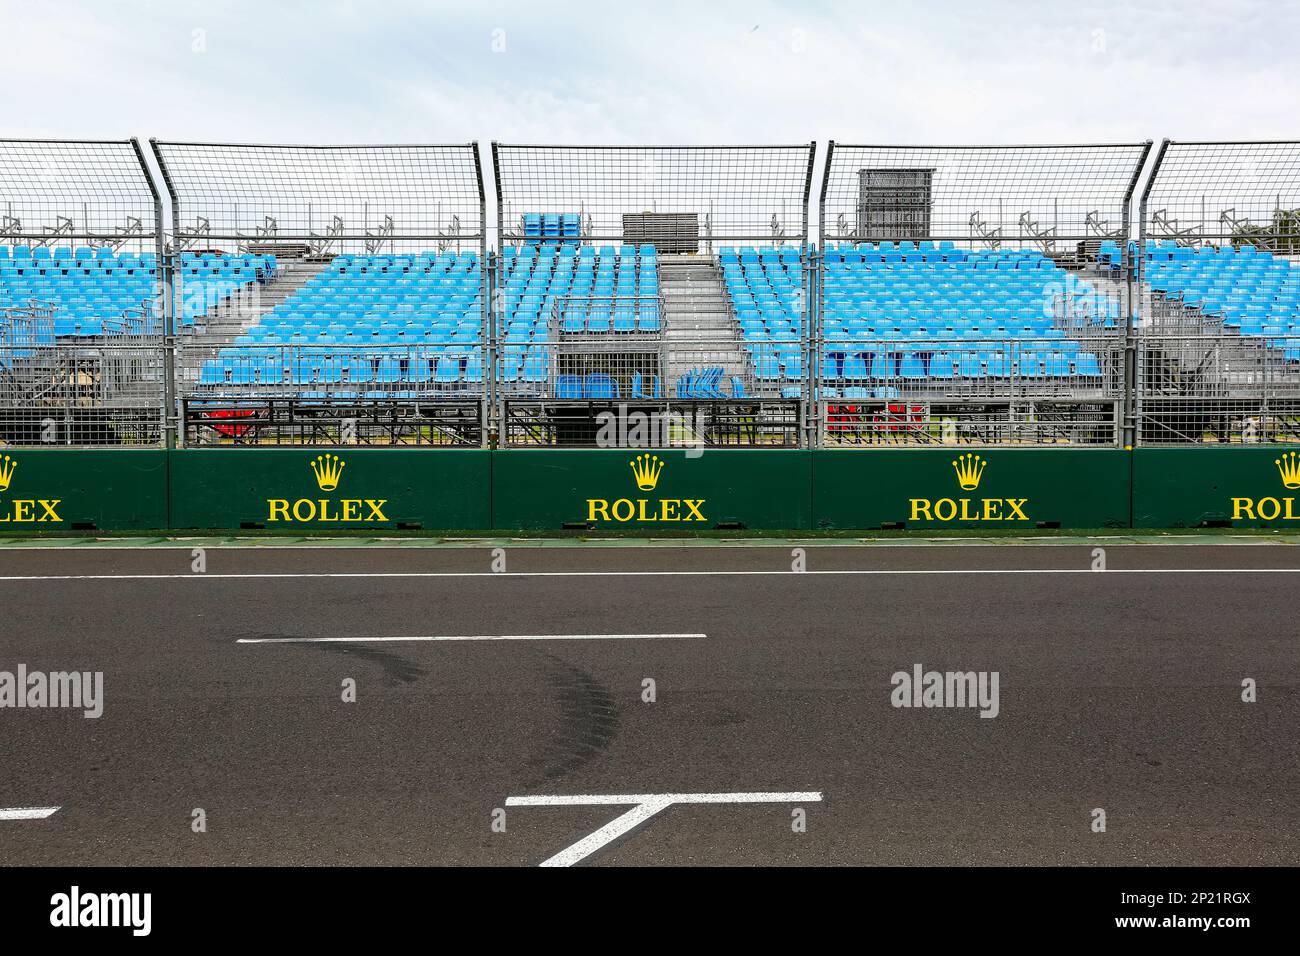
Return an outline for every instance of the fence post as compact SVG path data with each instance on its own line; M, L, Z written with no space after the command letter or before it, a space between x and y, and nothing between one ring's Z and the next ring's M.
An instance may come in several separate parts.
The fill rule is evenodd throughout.
M1130 298L1126 324L1131 330L1134 313L1150 318L1148 309L1140 308L1146 285L1146 237L1148 200L1171 141L1164 139L1152 163L1140 198L1136 247L1136 264L1130 264L1131 285L1136 285L1138 307L1134 307L1132 298ZM1139 362L1142 358L1145 350L1140 347L1141 330L1136 334L1126 332L1126 340L1133 337L1132 350L1132 369L1126 368L1125 395L1125 432L1122 445L1127 448L1136 447L1140 441L1139 427L1143 382ZM1129 251L1126 244L1125 255ZM1128 357L1128 352L1126 347L1126 362Z
M498 410L499 392L498 381L501 358L498 337L498 310L499 281L497 270L500 266L500 257L498 251L488 250L483 266L487 293L486 297L485 318L486 384L484 414L484 446L496 449L501 443L501 422Z
M815 244L808 246L805 289L805 357L806 380L805 391L806 426L804 447L813 448L821 446L822 422L822 397L820 393L820 346L821 334L820 285L822 254L820 245Z
M1126 449L1132 449L1137 441L1138 333L1134 326L1135 315L1139 317L1143 291L1141 278L1144 259L1143 223L1139 222L1139 236L1136 249L1136 264L1132 260L1132 243L1130 239L1131 210L1132 196L1138 180L1150 154L1152 141L1148 140L1136 165L1124 197L1121 261L1125 282L1125 313L1124 376L1121 399L1122 405L1122 422L1121 445ZM1144 210L1146 196L1144 191L1142 204Z

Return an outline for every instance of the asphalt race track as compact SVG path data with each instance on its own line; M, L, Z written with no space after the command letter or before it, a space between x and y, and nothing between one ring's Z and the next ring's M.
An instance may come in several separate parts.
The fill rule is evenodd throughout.
M544 861L614 864L1300 864L1300 658L1296 619L1300 550L1281 547L1106 545L1105 571L1094 571L1091 547L807 547L805 573L794 572L789 548L507 548L501 574L488 548L208 549L205 572L192 571L190 549L0 551L0 671L103 671L103 716L90 720L74 709L0 708L0 860L7 864L392 864L538 865ZM891 674L924 670L998 672L997 717L983 719L977 707L892 707ZM1242 702L1244 679L1257 682L1257 702ZM195 808L203 808L207 832L192 831ZM356 702L343 702L345 679L356 681ZM1105 810L1105 832L1094 832L1095 809ZM2 811L58 807L46 816ZM654 680L654 702L643 701L645 679Z

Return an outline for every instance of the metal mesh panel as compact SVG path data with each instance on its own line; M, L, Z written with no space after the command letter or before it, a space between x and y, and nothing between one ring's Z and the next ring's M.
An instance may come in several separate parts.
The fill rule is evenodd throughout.
M0 245L46 247L72 242L136 252L153 250L157 235L155 199L134 141L0 140Z
M979 247L1034 246L1049 254L1074 252L1067 243L1127 239L1128 200L1150 144L1027 146L858 146L830 143L823 184L820 241L947 240Z
M1146 238L1156 240L1166 239L1185 244L1218 243L1250 244L1284 254L1300 256L1300 142L1223 143L1165 141L1143 200L1142 222Z
M441 243L454 248L479 248L484 234L482 210L483 194L476 145L313 146L179 143L154 141L153 146L175 200L174 231L178 248L207 247L207 240L234 240L242 246L282 242L306 243L315 253L416 251L410 242Z
M803 242L807 233L807 210L814 145L778 146L652 147L516 146L493 144L501 244L508 245L528 240L621 242L654 244L665 252L710 251L712 242Z
M135 141L0 140L0 444L55 445L148 445L162 441L165 365L162 341L161 254L161 207Z
M1220 331L1199 335L1154 335L1141 338L1138 358L1139 384L1138 396L1139 438L1145 444L1191 444L1290 443L1300 441L1300 336L1264 337Z
M660 438L720 446L800 444L807 329L804 319L807 212L813 155L813 145L785 147L549 147L493 145L502 250L495 271L495 369L505 445L583 444L596 440L573 423L613 403L625 403L634 417L642 413L679 418L689 408L691 424ZM739 322L730 265L740 244L747 256L758 247L780 260L781 292L765 285L760 294L779 304L787 326L781 343L751 342ZM777 361L775 377L767 374L767 362Z
M1166 141L1157 156L1140 211L1142 320L1139 332L1136 408L1138 439L1148 444L1295 442L1300 418L1300 142L1223 143Z

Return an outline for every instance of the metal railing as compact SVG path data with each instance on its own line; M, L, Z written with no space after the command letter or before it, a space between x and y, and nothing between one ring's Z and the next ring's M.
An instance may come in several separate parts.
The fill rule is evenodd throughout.
M801 421L800 402L726 398L697 400L677 399L628 398L623 400L597 399L546 402L526 399L507 399L502 431L504 447L519 448L566 447L723 449L728 448L792 448L800 446Z
M429 446L451 448L481 448L483 441L483 414L485 406L482 401L433 396L423 397L388 396L382 399L350 398L337 394L322 398L286 397L194 397L183 399L182 412L186 444L195 447L258 447L283 445L366 446Z
M1118 442L1123 379L1123 338L1115 333L1089 336L985 339L827 339L823 341L821 410L826 424L825 444L832 446L875 444L957 445L962 444L1069 445L1112 445Z

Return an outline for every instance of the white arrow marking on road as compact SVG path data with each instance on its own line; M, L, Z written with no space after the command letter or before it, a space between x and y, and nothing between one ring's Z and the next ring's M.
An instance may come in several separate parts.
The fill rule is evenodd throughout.
M28 820L48 818L61 808L56 806L54 807L34 807L0 808L0 821L7 820Z
M625 812L606 825L541 863L545 867L565 867L575 864L621 836L644 824L660 812L675 804L733 804L821 802L822 792L733 792L729 793L690 793L599 795L540 795L508 797L505 806L592 806L631 805L632 809Z

